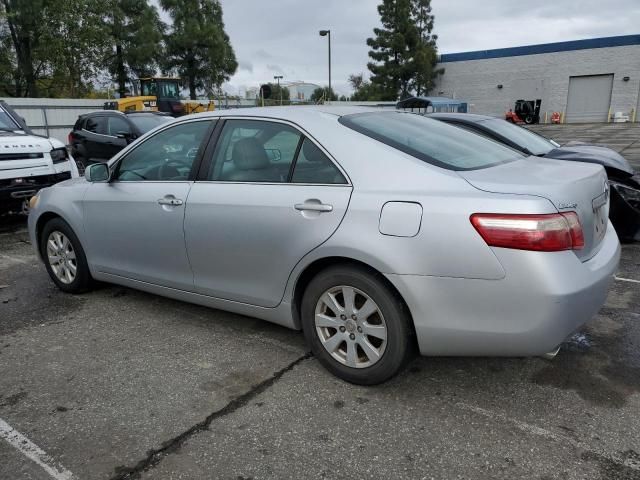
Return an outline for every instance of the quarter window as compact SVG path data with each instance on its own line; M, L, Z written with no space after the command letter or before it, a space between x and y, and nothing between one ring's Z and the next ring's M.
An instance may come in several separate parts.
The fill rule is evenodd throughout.
M188 180L193 163L202 145L211 124L211 120L182 123L164 130L144 141L140 145L125 156L120 163L117 170L117 180L122 181L184 181Z
M297 183L324 184L347 184L346 179L329 158L310 140L305 138L294 168L292 182Z
M218 181L282 183L288 180L290 170L299 147L301 135L297 130L287 125L274 122L250 120L229 120L225 124L215 151L211 169L207 179Z

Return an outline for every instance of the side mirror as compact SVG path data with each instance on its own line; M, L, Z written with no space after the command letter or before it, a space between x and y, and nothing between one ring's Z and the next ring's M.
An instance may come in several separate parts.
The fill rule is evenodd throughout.
M110 179L110 173L107 164L103 163L96 163L90 165L86 167L85 172L85 177L87 181L94 183L107 183Z

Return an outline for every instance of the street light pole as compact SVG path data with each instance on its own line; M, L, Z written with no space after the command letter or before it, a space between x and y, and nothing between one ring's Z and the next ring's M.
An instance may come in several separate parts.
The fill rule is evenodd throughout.
M328 59L329 81L329 100L331 100L331 95L333 94L332 90L331 77L331 31L329 30L320 30L319 32L320 36L327 36L328 38Z
M280 87L280 80L283 79L283 76L281 75L277 76L273 76L275 77L273 78L277 80L278 89L280 96L280 106L282 106L282 91Z

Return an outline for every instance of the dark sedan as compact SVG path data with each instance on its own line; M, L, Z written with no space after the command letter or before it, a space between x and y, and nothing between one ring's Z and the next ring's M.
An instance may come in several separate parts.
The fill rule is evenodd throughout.
M525 154L554 159L602 164L608 175L611 188L611 203L610 218L621 240L626 242L640 240L640 188L639 177L625 158L613 150L604 146L575 142L562 145L524 128L498 118L483 115L460 113L431 113L429 117L454 125L484 136L513 148Z
M99 111L80 115L69 135L68 141L74 158L85 166L90 163L103 162L108 160L134 140L156 127L173 120L170 116L156 112L140 112L124 113L116 111Z

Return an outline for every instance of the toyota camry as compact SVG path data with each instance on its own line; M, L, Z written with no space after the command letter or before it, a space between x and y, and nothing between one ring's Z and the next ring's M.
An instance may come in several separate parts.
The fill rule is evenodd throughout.
M600 310L618 263L621 247L608 219L609 185L602 165L535 158L442 122L409 113L349 107L278 107L216 112L188 116L154 129L116 155L109 163L88 166L85 178L72 179L40 191L32 200L29 227L31 239L53 282L65 293L87 292L96 281L118 284L185 301L255 317L303 331L314 355L334 374L355 384L379 384L395 375L416 350L425 355L537 356L556 351L559 344Z

